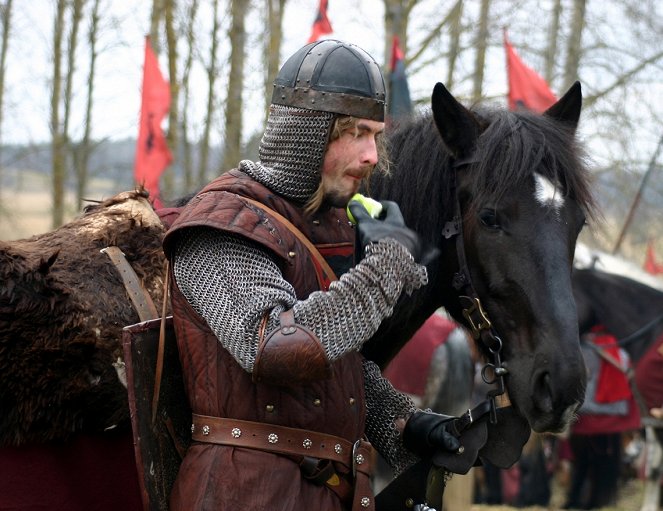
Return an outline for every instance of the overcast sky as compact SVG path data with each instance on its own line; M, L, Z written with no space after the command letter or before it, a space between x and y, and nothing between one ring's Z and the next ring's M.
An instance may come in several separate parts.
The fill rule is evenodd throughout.
M6 112L2 132L3 143L49 140L50 81L52 74L52 49L53 0L31 0L14 3L11 38L7 64ZM102 0L117 20L115 27L109 27L108 16L103 20L95 86L94 136L98 138L135 136L140 105L140 92L145 33L149 30L149 1ZM355 1L331 0L329 14L335 30L334 37L358 43L378 59L382 58L382 37L375 34L381 34L382 2L378 0L364 0L358 8ZM299 47L306 43L317 7L317 0L289 0L285 17L285 31L282 58L293 53ZM254 78L247 81L249 96L245 99L256 102L255 93L261 93L262 62L255 58L247 59L247 73ZM77 81L75 119L83 116L86 73L79 72ZM200 69L193 77L197 87L198 109L202 106L208 90ZM261 119L260 115L247 113L245 133L256 129ZM79 47L80 70L87 69L89 58L86 47ZM160 56L162 72L167 76L166 58ZM370 16L363 14L370 3L374 6ZM252 33L257 38L256 27L251 27Z

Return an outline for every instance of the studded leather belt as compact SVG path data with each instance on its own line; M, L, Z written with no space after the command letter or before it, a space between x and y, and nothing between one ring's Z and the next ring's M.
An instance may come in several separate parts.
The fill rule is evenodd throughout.
M250 421L192 414L192 441L248 448L305 458L315 458L339 462L348 467L352 467L352 471L355 476L355 489L352 509L370 510L374 509L374 500L370 489L369 478L373 463L373 449L369 442L362 440L353 443L337 436L306 430Z
M193 414L192 437L193 441L212 443L264 450L281 453L308 456L336 461L349 465L353 450L353 443L336 436L305 430L256 422L208 416Z

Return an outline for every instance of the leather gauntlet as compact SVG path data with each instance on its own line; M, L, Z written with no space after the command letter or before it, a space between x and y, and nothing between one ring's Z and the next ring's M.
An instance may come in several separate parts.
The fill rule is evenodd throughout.
M306 384L317 380L328 379L331 375L331 369L329 360L317 336L305 327L296 324L294 320L294 313L292 309L280 313L279 318L280 326L262 337L259 345L252 375L253 382L282 386L292 386Z

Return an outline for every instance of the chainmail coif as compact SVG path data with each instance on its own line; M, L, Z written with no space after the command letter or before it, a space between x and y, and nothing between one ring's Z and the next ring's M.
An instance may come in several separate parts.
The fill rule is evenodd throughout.
M261 140L259 150L260 162L246 160L240 161L240 169L259 182L280 195L301 204L306 202L318 188L321 177L320 170L322 165L330 131L335 114L273 104L270 108L270 112L265 131Z

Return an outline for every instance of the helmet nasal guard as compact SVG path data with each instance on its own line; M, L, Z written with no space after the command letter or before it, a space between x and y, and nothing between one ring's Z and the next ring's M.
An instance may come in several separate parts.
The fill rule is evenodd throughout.
M335 40L322 40L304 46L286 61L280 70L275 80L271 104L281 105L346 115L383 122L385 106L385 86L380 67L370 55L360 48L354 45Z

